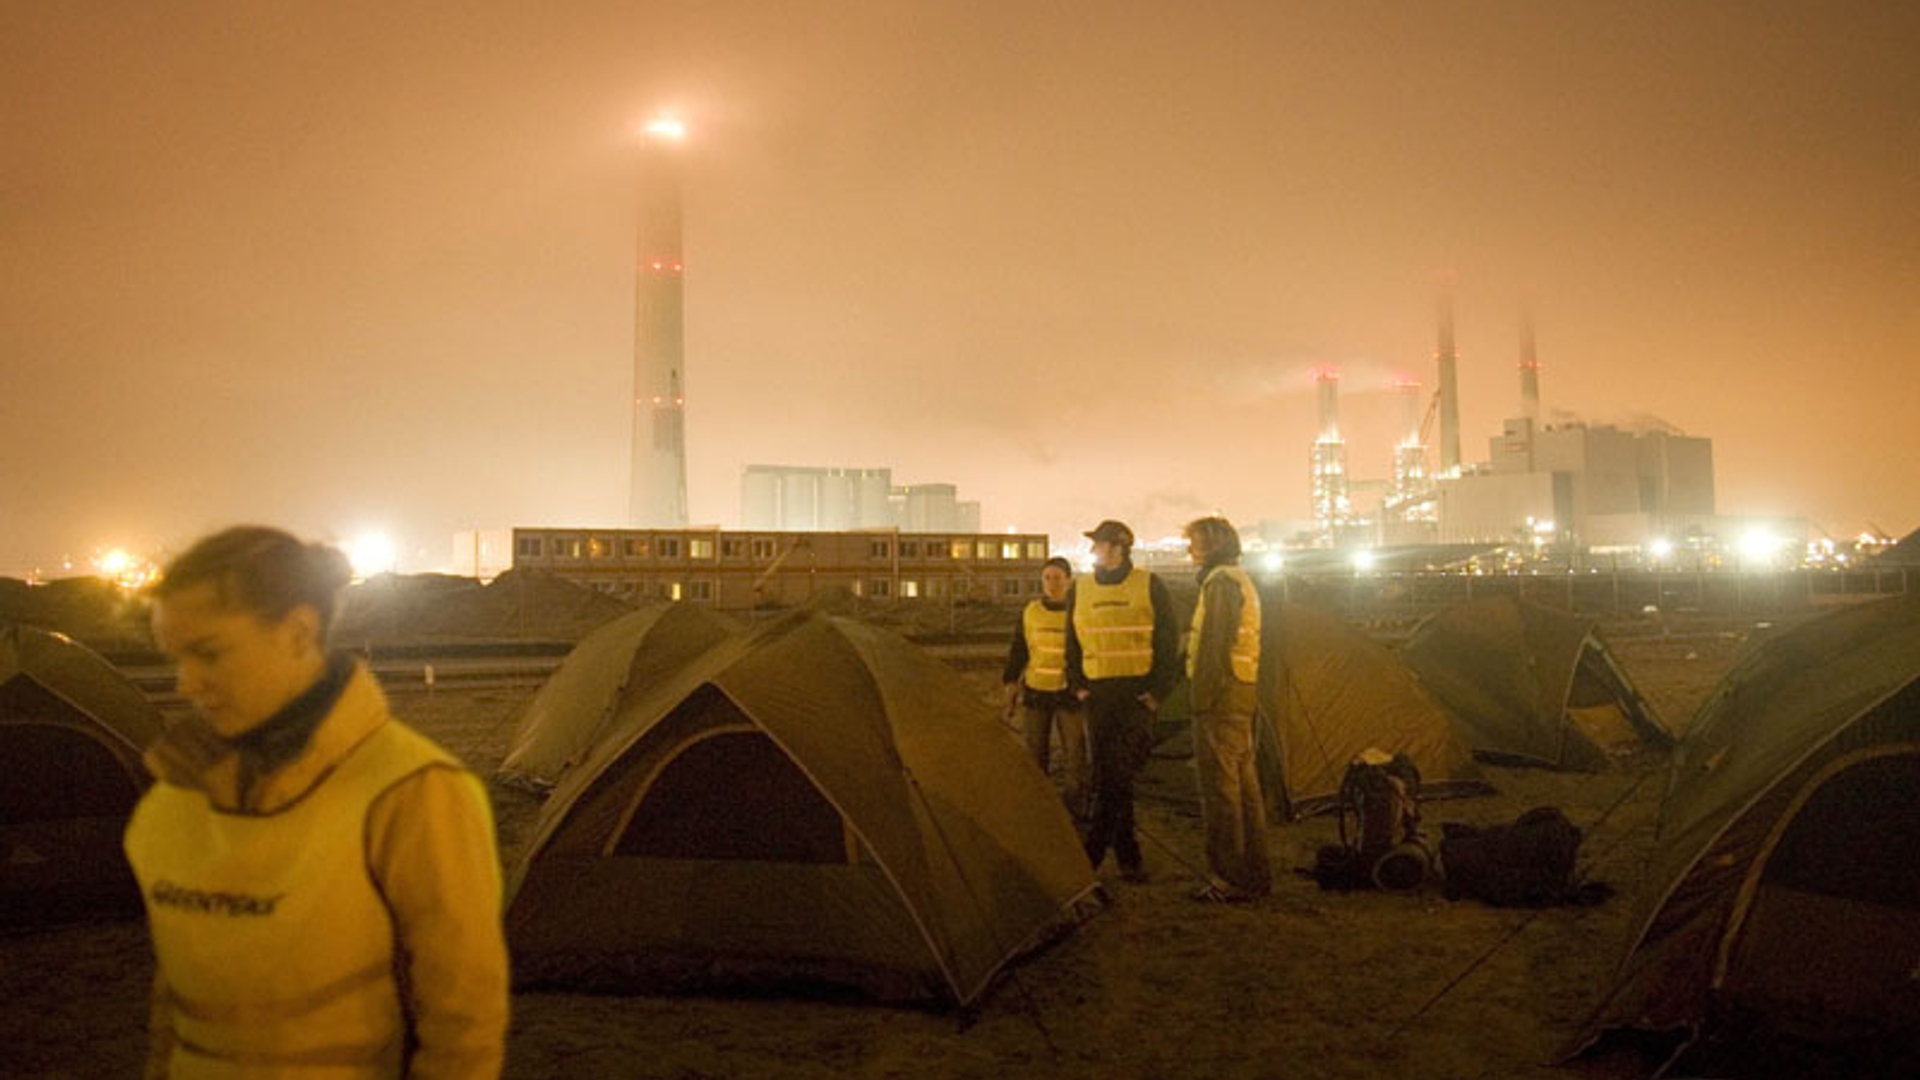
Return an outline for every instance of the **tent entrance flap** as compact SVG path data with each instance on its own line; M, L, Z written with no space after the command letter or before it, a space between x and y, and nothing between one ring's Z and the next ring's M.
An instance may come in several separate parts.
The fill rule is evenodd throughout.
M1920 931L1920 814L1920 746L1905 753L1871 756L1830 774L1804 802L1771 851L1730 951L1723 980L1724 992L1741 1010L1766 1016L1778 1028L1811 1039L1855 1038L1912 1027L1920 1016L1920 981L1914 977Z
M10 724L0 731L0 760L6 761L6 782L0 785L0 826L22 822L91 817L127 817L141 792L134 774L97 738L79 727L30 724Z
M776 744L759 730L702 731L673 749L667 762L640 793L634 813L612 840L610 855L666 859L729 859L808 863L846 863L854 861L857 849L842 816Z
M149 780L138 754L164 727L160 714L130 682L94 653L60 635L18 625L0 624L0 909L0 927L39 926L80 918L131 916L143 910L140 894L120 844L126 821Z

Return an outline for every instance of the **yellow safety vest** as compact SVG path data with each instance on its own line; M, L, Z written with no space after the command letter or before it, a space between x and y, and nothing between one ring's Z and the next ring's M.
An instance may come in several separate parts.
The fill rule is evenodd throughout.
M1083 672L1091 680L1148 675L1152 668L1154 612L1151 597L1151 573L1134 567L1120 582L1107 586L1090 574L1080 576L1075 583L1075 602L1072 615L1075 633L1081 647Z
M262 815L217 811L201 791L168 783L155 784L133 813L124 843L145 899L160 968L169 991L175 1044L169 1069L173 1078L397 1078L402 1067L404 1024L394 970L395 948L392 919L367 869L365 821L375 799L405 777L433 764L458 764L425 738L397 723L383 723L333 769L332 774L284 810Z
M1234 678L1239 682L1252 683L1257 681L1261 631L1261 608L1257 590L1248 574L1239 565L1223 565L1213 570L1212 574L1227 576L1238 585L1243 600L1238 625L1230 655L1230 665ZM1188 633L1186 668L1189 679L1194 676L1201 630L1206 614L1206 590L1203 585Z
M1036 691L1055 692L1065 689L1065 642L1067 613L1065 609L1049 610L1041 600L1029 601L1023 613L1023 633L1028 652L1028 660L1023 676L1024 685Z

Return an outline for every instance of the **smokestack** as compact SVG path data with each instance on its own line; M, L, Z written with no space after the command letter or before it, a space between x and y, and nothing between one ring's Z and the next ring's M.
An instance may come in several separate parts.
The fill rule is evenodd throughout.
M1320 430L1319 441L1323 443L1335 443L1340 441L1338 414L1338 371L1331 369L1322 369L1316 376L1318 395Z
M1322 542L1330 544L1336 539L1339 529L1350 523L1352 517L1349 481L1347 475L1345 447L1339 432L1338 409L1338 371L1325 367L1316 373L1319 409L1320 433L1310 450L1311 495L1315 517Z
M1440 471L1443 476L1457 475L1461 465L1459 418L1452 295L1450 288L1443 288L1438 305L1439 337L1437 358L1438 366L1440 422Z
M648 125L642 140L636 279L634 367L629 522L638 527L679 528L688 524L684 430L683 272L681 191L679 153L684 130L676 121L660 120Z
M1402 399L1402 419L1403 433L1399 445L1404 447L1419 446L1421 438L1420 426L1422 422L1420 385L1416 380L1404 379L1396 382L1395 389Z
M1531 307L1522 309L1521 359L1519 365L1522 406L1522 416L1538 424L1540 412L1539 385L1538 377L1539 365L1537 359L1534 327Z

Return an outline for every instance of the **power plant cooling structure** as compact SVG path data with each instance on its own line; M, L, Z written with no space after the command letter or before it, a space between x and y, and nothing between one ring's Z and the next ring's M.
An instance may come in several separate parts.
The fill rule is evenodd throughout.
M1328 544L1333 544L1340 528L1353 522L1353 513L1345 444L1340 434L1338 416L1338 373L1330 370L1323 370L1316 375L1318 395L1320 431L1311 449L1310 464L1311 493L1316 529Z
M675 121L659 120L648 125L642 140L636 277L635 334L629 525L648 528L681 528L688 524L684 415L685 410L682 221L679 155L684 129Z
M1401 398L1403 411L1401 440L1394 446L1387 510L1401 521L1432 521L1436 516L1427 464L1427 448L1423 440L1420 383L1404 379L1396 384L1395 391Z

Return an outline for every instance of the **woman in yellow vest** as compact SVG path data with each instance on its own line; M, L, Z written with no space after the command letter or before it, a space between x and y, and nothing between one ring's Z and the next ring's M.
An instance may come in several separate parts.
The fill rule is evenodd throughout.
M491 813L483 785L448 754L392 717L379 687L363 664L325 647L328 624L350 570L339 551L268 528L237 527L203 539L171 563L152 593L156 643L176 663L179 690L197 709L148 749L147 764L158 780L135 809L124 844L147 905L157 960L148 1077L466 1080L499 1076L508 1011L506 958L500 919L501 885Z
M1022 733L1030 753L1043 774L1049 772L1052 743L1056 730L1061 744L1065 803L1077 822L1086 816L1088 766L1084 708L1068 689L1065 669L1066 599L1073 571L1069 561L1058 556L1048 559L1041 571L1042 598L1028 602L1017 627L1003 673L1007 716L1021 715Z
M1260 596L1239 561L1242 547L1236 530L1222 517L1193 520L1185 529L1191 559L1199 566L1200 591L1185 650L1192 705L1194 754L1206 840L1209 882L1192 895L1199 901L1234 902L1254 899L1270 893L1272 875L1266 847L1266 816L1252 748L1261 632Z

